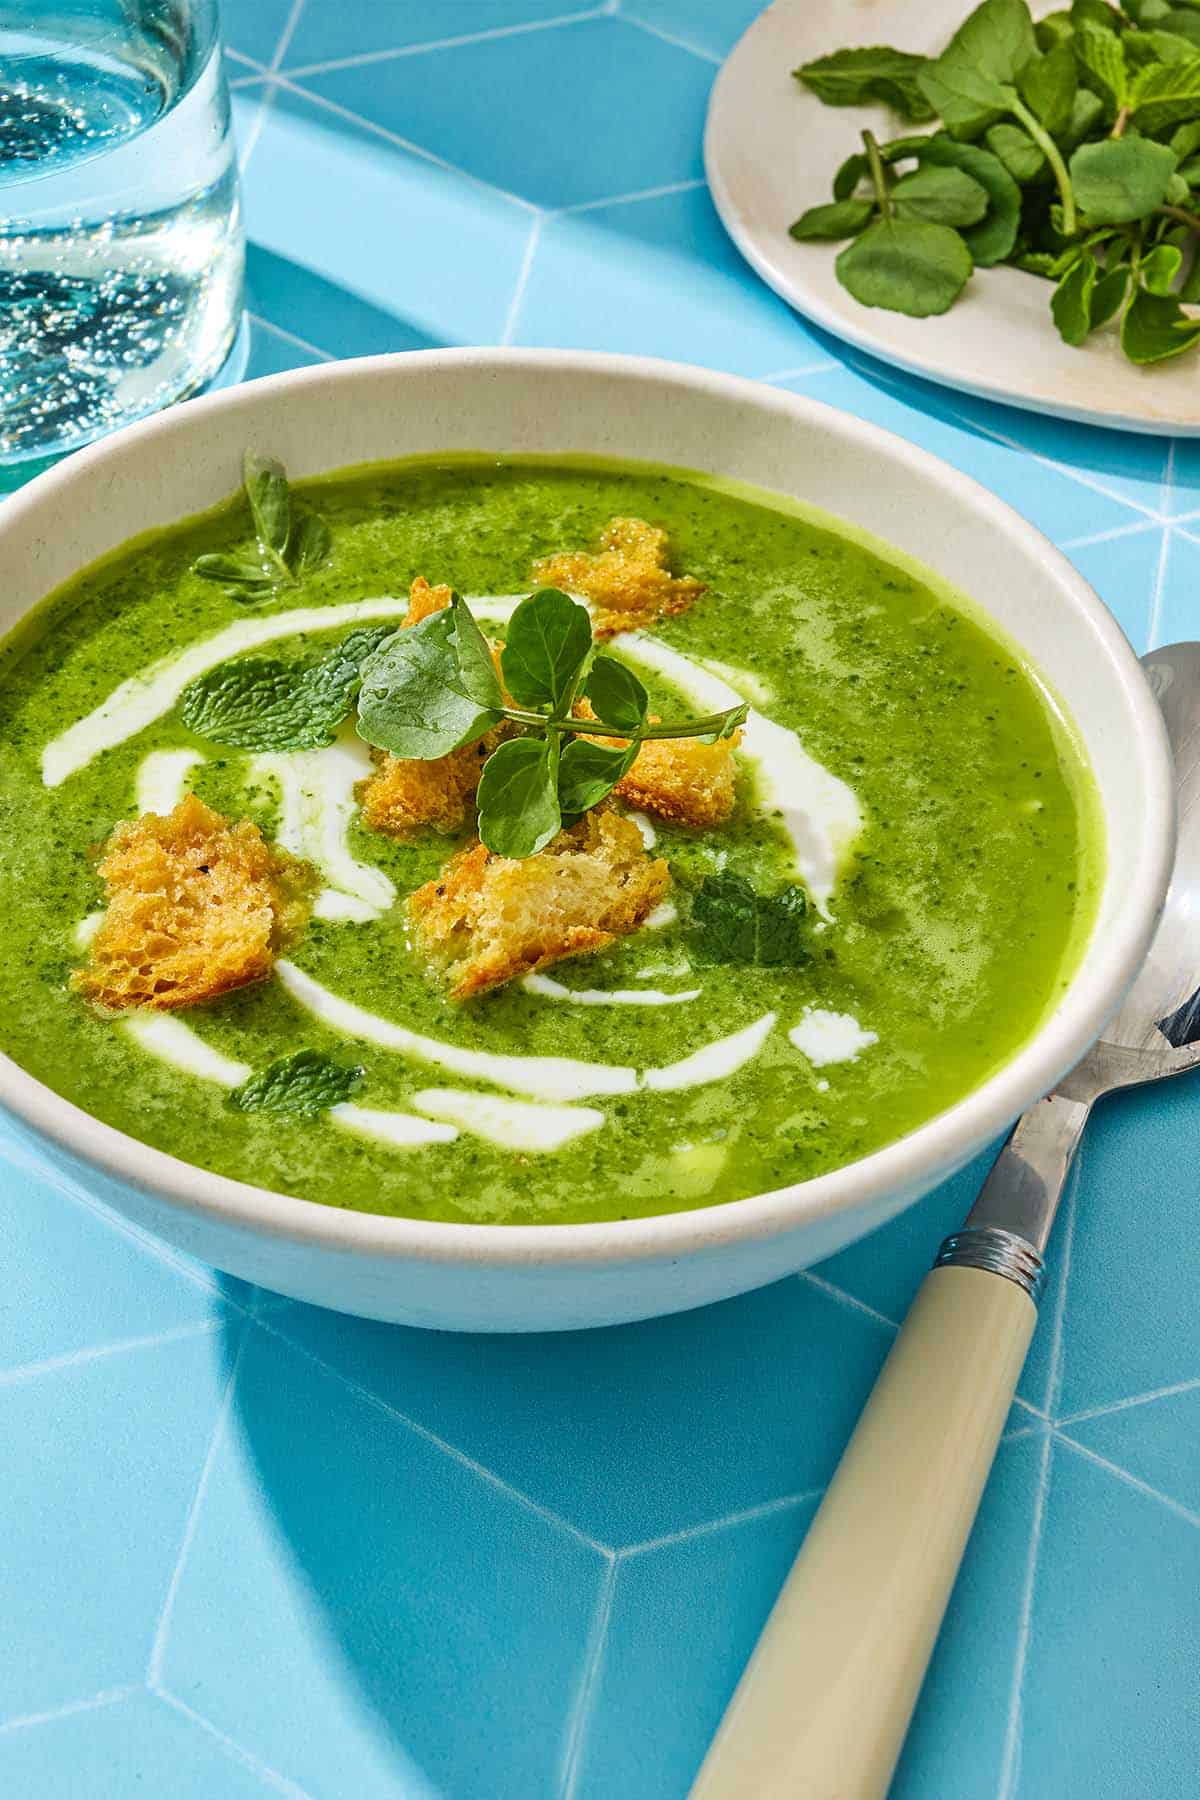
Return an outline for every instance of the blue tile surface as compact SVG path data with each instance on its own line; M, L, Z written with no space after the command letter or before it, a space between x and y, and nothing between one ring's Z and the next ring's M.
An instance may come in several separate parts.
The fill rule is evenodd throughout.
M347 1800L680 1800L933 1247L969 1204L988 1159L811 1275L694 1315L570 1339L445 1338L339 1319L216 1277L122 1226L70 1168L12 1125L0 1129L0 1792L34 1800L239 1800L257 1794ZM1138 647L1200 633L1200 447L1061 424L901 377L811 328L752 278L723 234L699 178L700 118L715 64L749 22L757 0L438 0L223 0L249 217L250 378L332 357L472 341L546 344L661 354L771 380L897 430L993 488L1052 537L1097 588ZM1194 1226L1200 1081L1114 1100L1094 1121L1059 1230L1038 1333L892 1796L896 1800L1179 1800L1196 1791L1200 1543L1200 1258Z

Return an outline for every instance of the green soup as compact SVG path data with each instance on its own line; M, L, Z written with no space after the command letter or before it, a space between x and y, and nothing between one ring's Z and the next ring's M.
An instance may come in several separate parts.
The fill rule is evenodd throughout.
M830 1171L900 1137L972 1090L1024 1043L1062 992L1092 920L1102 856L1091 783L1078 746L1030 667L957 596L887 549L769 495L652 468L453 460L352 470L301 489L333 530L330 561L268 605L240 606L191 571L197 554L245 544L246 514L240 502L132 543L58 592L8 644L0 671L0 1046L35 1077L113 1127L205 1169L335 1206L425 1218L505 1224L633 1217L742 1198ZM786 794L796 763L767 768L746 733L733 818L712 832L655 826L675 909L602 953L548 970L559 989L667 996L656 1003L587 1004L519 982L463 1005L450 1001L410 946L403 898L436 872L457 843L430 831L401 843L346 822L341 848L360 893L319 910L290 954L291 986L277 977L180 1014L191 1063L91 1007L68 987L80 921L104 903L93 855L116 821L136 816L139 772L183 770L151 753L192 751L187 783L221 813L281 831L282 786L250 757L189 735L174 704L142 726L125 705L120 739L47 786L42 752L127 680L238 623L307 608L330 612L271 644L270 655L316 654L348 629L347 604L406 592L415 575L451 583L469 598L528 592L533 562L558 550L589 548L612 516L635 515L667 528L674 567L708 584L692 611L654 627L655 667L631 659L664 712L706 712L675 676L683 665L747 698L814 772L812 793ZM698 955L689 899L705 876L724 868L769 891L797 878L797 829L820 833L824 792L859 810L826 902L808 912L809 959L800 967L707 963ZM336 1113L295 1120L232 1107L228 1072L308 1048L362 1064L361 1110L443 1122L444 1141L409 1146L368 1134ZM538 1094L520 1072L547 1056L634 1072L625 1091L605 1077ZM398 1033L346 1034L360 1016L313 1012L304 978ZM517 1059L485 1067L435 1049Z

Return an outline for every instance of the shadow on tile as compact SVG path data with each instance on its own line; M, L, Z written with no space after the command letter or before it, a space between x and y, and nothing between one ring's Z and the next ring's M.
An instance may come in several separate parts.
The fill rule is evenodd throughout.
M317 351L338 358L443 347L447 340L423 329L407 319L313 269L255 242L247 245L246 272L246 302L249 313L305 342Z

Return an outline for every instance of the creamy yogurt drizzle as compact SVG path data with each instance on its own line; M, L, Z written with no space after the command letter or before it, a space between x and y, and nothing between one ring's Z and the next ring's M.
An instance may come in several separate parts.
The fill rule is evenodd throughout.
M862 1028L857 1019L852 1015L811 1006L804 1009L800 1023L787 1032L791 1043L804 1054L815 1067L856 1060L861 1051L879 1042L878 1034Z
M151 752L140 763L136 778L135 803L138 814L153 813L165 816L175 809L189 788L188 778L193 768L207 760L200 752L184 749Z
M544 998L581 1005L600 1006L626 1005L641 1006L659 1006L693 1001L700 996L701 989L681 990L674 993L656 989L621 989L607 990L589 989L573 990L541 974L533 973L523 979L522 986L528 991Z
M181 1019L165 1013L132 1013L120 1021L123 1028L145 1050L184 1072L229 1088L237 1087L251 1076L252 1070L249 1065L227 1057L211 1046Z
M716 1040L681 1062L645 1070L568 1058L501 1054L471 1050L420 1034L339 997L285 958L276 963L276 975L293 999L333 1029L470 1078L537 1099L563 1101L629 1093L642 1089L665 1091L703 1085L730 1076L757 1054L776 1019L770 1012L740 1031Z
M371 772L372 764L368 748L349 723L332 746L316 750L255 755L251 765L253 774L273 782L281 799L277 839L286 850L315 864L329 884L318 896L313 909L319 919L363 922L378 918L391 907L396 897L395 885L381 869L355 859L348 845L348 829L357 809L354 794L355 786Z
M421 1111L508 1149L540 1153L553 1152L574 1139L604 1126L605 1113L592 1107L532 1103L482 1095L458 1089L425 1089L413 1095L413 1104Z
M346 1102L328 1108L329 1116L342 1126L361 1135L377 1139L397 1148L419 1148L435 1143L453 1142L460 1135L454 1126L391 1110L365 1108Z

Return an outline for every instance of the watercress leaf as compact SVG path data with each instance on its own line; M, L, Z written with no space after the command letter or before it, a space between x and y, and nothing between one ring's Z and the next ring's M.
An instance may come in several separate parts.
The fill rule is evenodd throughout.
M1131 67L1139 69L1158 64L1169 64L1188 60L1196 55L1196 44L1180 34L1161 30L1141 30L1126 34L1124 41L1127 62Z
M480 737L499 720L496 710L482 706L462 690L453 608L442 608L414 626L394 633L364 664L358 703L358 733L365 741L403 759L432 760Z
M1190 203L1190 188L1187 179L1176 169L1168 179L1165 198L1166 203L1184 207Z
M548 706L556 711L568 695L592 648L591 618L584 607L559 590L546 587L521 602L510 617L500 663L504 681L516 701L522 706Z
M1170 9L1169 0L1125 0L1122 10L1139 26L1139 33L1131 34L1131 38L1150 35L1150 28L1165 17Z
M706 732L697 733L698 741L705 744L712 744L729 738L744 725L748 717L750 708L748 702L743 702L721 714L713 715L710 721L714 728ZM649 735L654 735L652 726Z
M291 504L286 474L281 464L273 459L259 457L248 449L243 457L243 481L257 537L269 549L281 557L286 550L291 532Z
M1084 253L1063 276L1056 287L1051 300L1052 317L1061 337L1069 344L1078 346L1084 342L1090 329L1090 304L1097 273L1097 263L1091 253Z
M1157 135L1189 122L1200 120L1200 55L1193 54L1190 58L1169 64L1159 63L1142 70L1137 78L1132 97L1134 121L1140 131Z
M1121 21L1118 12L1104 0L1072 0L1071 13L1071 21L1076 34L1082 28L1091 25L1114 34L1120 30Z
M648 707L648 694L640 680L626 665L607 655L599 655L593 663L584 686L584 691L599 720L623 730L640 731L645 720Z
M1168 141L1179 162L1181 168L1186 169L1189 161L1200 149L1200 119L1195 119L1177 127Z
M979 145L961 143L944 132L927 139L921 154L923 162L959 168L986 190L989 201L988 211L980 222L961 232L975 266L989 267L1010 255L1016 242L1021 216L1021 193L1015 181L997 157Z
M243 1112L257 1111L296 1118L315 1118L332 1106L344 1103L361 1088L366 1075L361 1066L348 1066L311 1049L305 1049L274 1061L264 1069L253 1074L229 1095L229 1104Z
M1158 296L1139 286L1125 312L1121 327L1121 346L1129 360L1139 364L1156 363L1186 352L1200 340L1200 320L1186 315L1175 296Z
M1091 134L1103 120L1105 112L1105 104L1099 95L1082 86L1077 90L1069 124L1059 137L1060 148L1065 152L1069 152Z
M869 161L864 153L858 152L851 155L841 164L835 174L832 186L832 191L835 201L843 201L852 197L859 184L869 173Z
M1128 74L1122 40L1112 30L1102 28L1092 23L1082 23L1076 30L1073 47L1079 70L1087 86L1099 94L1105 103L1109 116L1113 116L1126 102L1128 91Z
M1069 169L1077 203L1091 224L1115 224L1138 220L1163 202L1175 162L1174 153L1165 145L1129 136L1080 146L1071 156Z
M917 83L916 76L927 60L922 56L884 46L843 49L810 62L793 71L794 76L828 105L861 105L877 99L888 105L902 117L915 122L924 122L935 115Z
M1200 254L1194 254L1190 267L1179 288L1177 297L1186 304L1200 303Z
M941 55L918 72L917 79L923 93L952 135L973 139L1009 112L1012 86L1027 63L1038 53L1033 26L1026 0L984 0L961 25Z
M900 178L891 192L896 218L924 220L955 227L971 226L982 219L988 208L988 196L985 188L957 167L928 164Z
M803 889L793 885L774 895L760 895L746 878L728 871L708 876L693 896L690 921L694 950L701 961L713 963L779 966L798 966L811 958L804 932L807 904Z
M811 207L790 226L789 235L797 241L838 240L857 235L869 222L875 210L874 201L849 198Z
M1035 116L1051 135L1055 136L1068 126L1078 85L1078 74L1074 51L1071 45L1064 44L1030 60L1019 75L1018 91Z
M1023 185L1034 181L1046 173L1047 166L1043 152L1021 127L1004 122L989 128L985 135L986 147L997 157L1014 180Z
M1010 258L1011 265L1027 273L1043 278L1057 281L1074 259L1074 252L1069 258L1042 251L1025 251Z
M567 743L561 754L558 777L558 798L563 819L574 819L598 804L629 771L641 746L637 741L616 748L591 742L576 736Z
M1190 42L1194 48L1200 45L1200 13L1180 8L1173 8L1167 14L1162 23L1166 30L1175 35L1181 36Z
M497 673L491 647L459 593L453 592L450 609L453 621L453 640L459 667L457 686L470 699L491 710L501 710L505 704L504 693Z
M308 513L299 520L292 533L288 553L288 560L297 576L306 573L322 564L329 555L332 541L330 531L324 520L316 514Z
M551 744L547 738L531 736L507 740L485 762L477 791L479 837L489 850L504 856L524 858L536 853L557 835L562 823Z
M1161 243L1142 258L1139 265L1139 278L1143 286L1152 294L1160 296L1169 295L1182 266L1182 252L1176 245Z
M971 274L972 258L961 237L950 227L913 220L879 219L838 254L835 267L838 280L862 305L882 307L918 318L943 313L952 305Z
M1095 330L1115 316L1125 301L1132 271L1128 264L1123 264L1098 277L1092 292L1090 306L1090 329Z
M1063 44L1069 44L1073 33L1073 25L1069 8L1050 13L1035 24L1035 38L1040 49L1047 52Z

